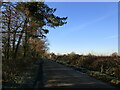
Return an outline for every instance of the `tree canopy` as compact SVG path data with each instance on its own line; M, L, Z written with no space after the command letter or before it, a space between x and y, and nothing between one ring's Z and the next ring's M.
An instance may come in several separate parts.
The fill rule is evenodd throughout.
M3 42L7 40L4 44L6 43L7 47L6 49L8 49L6 52L7 53L9 53L9 49L10 47L13 47L14 57L15 58L17 54L19 47L21 43L21 40L24 41L24 47L25 51L26 51L27 46L28 42L28 40L30 37L35 38L41 38L46 37L45 34L46 34L50 31L46 28L49 27L50 27L54 28L60 26L61 26L67 23L65 20L67 19L67 17L63 17L61 18L57 16L54 15L54 12L57 10L55 9L47 7L49 6L43 3L45 2L15 2L17 3L5 2L7 3L3 3L2 8L2 13L3 17L2 22L3 22L3 26L2 30L4 35L3 36L4 38ZM9 58L9 54L5 54L7 58ZM7 36L9 38L6 38L6 34ZM11 43L12 41L12 45Z

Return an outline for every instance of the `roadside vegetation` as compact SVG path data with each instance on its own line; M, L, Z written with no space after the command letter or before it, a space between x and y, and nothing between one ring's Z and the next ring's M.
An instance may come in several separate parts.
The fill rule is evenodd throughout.
M71 67L77 70L81 71L90 75L96 78L107 82L118 86L120 85L120 57L116 55L118 54L116 53L111 54L111 56L97 56L90 54L86 55L82 55L76 54L72 52L73 53L61 55L56 55L53 53L50 54L50 59L57 62L65 65L69 67Z

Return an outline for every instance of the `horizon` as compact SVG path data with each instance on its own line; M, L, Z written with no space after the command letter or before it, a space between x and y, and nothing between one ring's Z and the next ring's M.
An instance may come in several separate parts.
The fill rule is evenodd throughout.
M65 55L72 54L72 53L80 55L87 56L90 54L94 56L112 56L113 53L117 53L117 56L120 56L117 52L114 52L108 55L109 54L100 54L88 53L85 54L72 52L66 53L60 53L48 52L50 53L54 53L56 55Z

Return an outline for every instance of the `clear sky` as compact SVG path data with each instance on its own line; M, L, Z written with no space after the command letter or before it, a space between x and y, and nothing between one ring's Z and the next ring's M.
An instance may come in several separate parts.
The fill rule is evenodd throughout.
M50 43L49 47L50 49L49 51L51 52L63 54L66 53L74 52L80 54L86 54L91 53L99 55L108 55L112 53L113 52L118 52L118 3L116 2L46 2L47 5L52 8L56 8L57 9L55 13L54 14L61 17L68 17L67 22L68 23L64 25L56 28L54 29L49 27L50 31L47 35L48 41Z

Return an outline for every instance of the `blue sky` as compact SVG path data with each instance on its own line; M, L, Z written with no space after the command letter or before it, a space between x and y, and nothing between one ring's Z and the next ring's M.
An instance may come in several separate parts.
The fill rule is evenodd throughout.
M108 55L112 53L113 52L118 52L118 5L117 7L118 3L116 2L46 2L47 5L52 8L56 8L57 9L55 13L54 14L61 17L68 17L67 22L68 23L64 25L56 28L54 29L49 27L50 31L47 35L48 41L50 43L49 47L50 49L49 51L51 52L63 54L73 52L80 54L85 54L92 53L98 55Z

